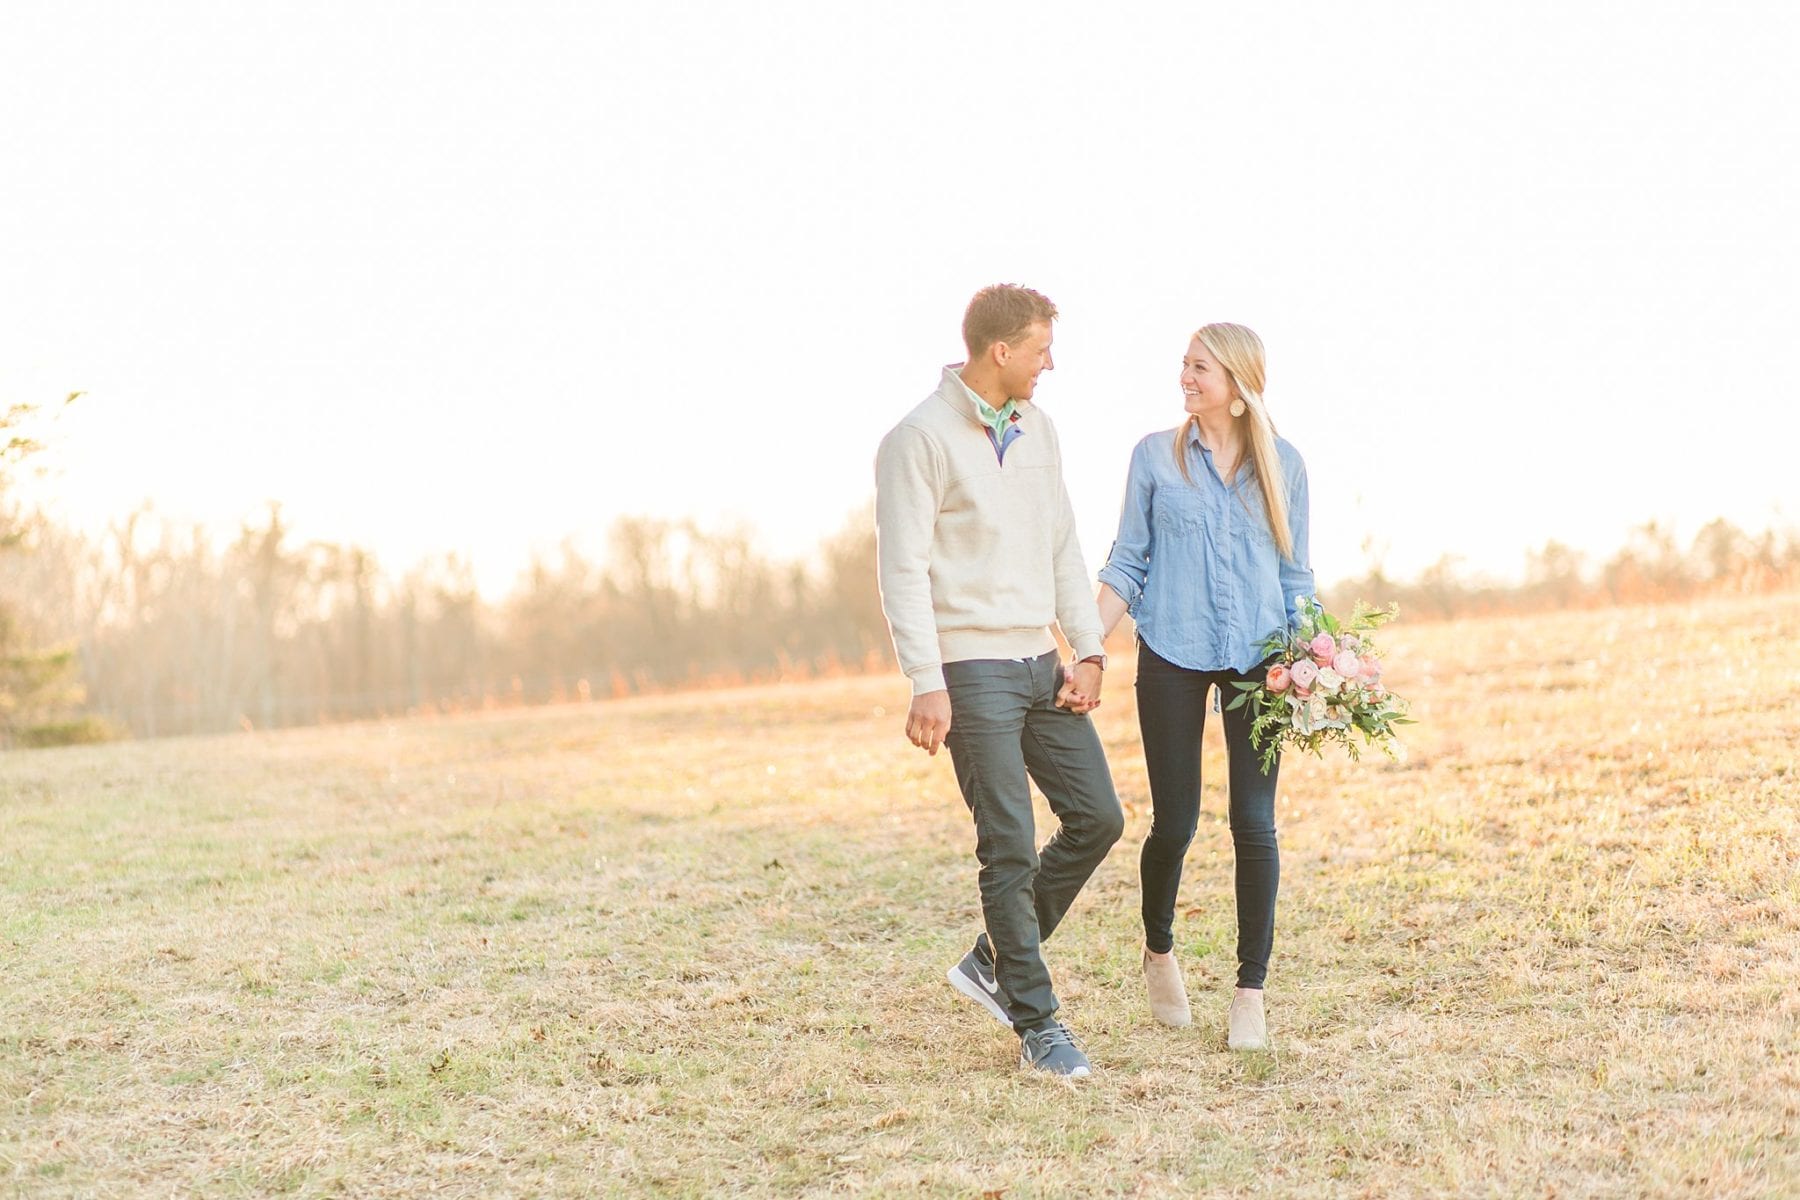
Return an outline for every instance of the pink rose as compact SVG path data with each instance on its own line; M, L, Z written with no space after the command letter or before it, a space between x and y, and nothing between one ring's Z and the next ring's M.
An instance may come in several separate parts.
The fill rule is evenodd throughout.
M1373 656L1363 658L1360 662L1359 673L1363 679L1374 681L1380 678L1382 670L1380 660Z
M1293 689L1293 695L1301 700L1309 700L1312 695L1312 691L1310 687L1303 687L1296 685Z
M1297 690L1302 690L1302 694L1308 694L1312 685L1318 677L1319 668L1309 659L1299 659L1289 669L1289 673L1292 683Z
M1322 665L1328 664L1335 658L1338 647L1329 633L1321 632L1314 637L1309 645L1310 652L1316 660L1320 661Z
M1350 649L1340 650L1333 662L1333 669L1340 675L1348 679L1353 679L1358 676L1360 665L1358 658Z
M1266 686L1270 692L1278 694L1286 690L1290 682L1290 674L1288 668L1280 664L1269 667L1266 679Z

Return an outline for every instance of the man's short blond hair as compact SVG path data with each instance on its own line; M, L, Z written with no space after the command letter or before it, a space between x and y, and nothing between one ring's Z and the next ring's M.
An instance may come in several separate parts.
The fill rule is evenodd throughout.
M965 345L971 362L997 342L1011 343L1020 338L1033 323L1049 324L1059 315L1053 302L1036 290L1009 284L997 284L982 288L971 300L965 313L962 329Z

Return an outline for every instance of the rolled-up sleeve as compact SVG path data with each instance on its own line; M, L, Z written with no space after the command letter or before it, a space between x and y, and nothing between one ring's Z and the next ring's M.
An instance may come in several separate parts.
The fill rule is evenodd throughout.
M1316 584L1310 561L1309 536L1309 485L1304 461L1296 456L1290 467L1287 484L1288 522L1293 544L1293 558L1281 558L1279 572L1283 598L1290 623L1297 621L1300 598L1316 595Z
M1106 561L1098 575L1099 582L1110 586L1126 603L1129 610L1135 617L1148 576L1154 484L1147 458L1149 438L1137 445L1131 457L1118 531Z

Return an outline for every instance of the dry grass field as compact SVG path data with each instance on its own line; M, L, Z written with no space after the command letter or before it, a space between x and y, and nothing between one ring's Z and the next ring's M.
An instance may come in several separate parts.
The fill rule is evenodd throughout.
M1129 816L1127 833L1048 948L1065 1010L1101 1071L1081 1086L1019 1072L1014 1039L942 982L978 925L971 830L946 757L926 758L899 735L907 692L899 676L420 721L5 754L0 767L0 1194L36 1197L765 1195L1487 1197L1796 1196L1800 1179L1800 596L1390 628L1390 683L1416 700L1409 762L1289 759L1279 811L1285 867L1268 1003L1274 1051L1236 1056L1223 1047L1234 928L1217 729L1209 729L1205 815L1190 858L1177 937L1196 1004L1196 1027L1176 1032L1151 1023L1140 991L1135 860L1149 811L1127 662L1111 673L1100 723Z

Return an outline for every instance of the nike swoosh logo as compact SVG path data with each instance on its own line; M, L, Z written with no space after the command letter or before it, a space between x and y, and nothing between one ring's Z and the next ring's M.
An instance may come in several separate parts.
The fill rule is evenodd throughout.
M991 995L997 995L999 989L997 978L992 982L977 973L977 980L986 991Z

